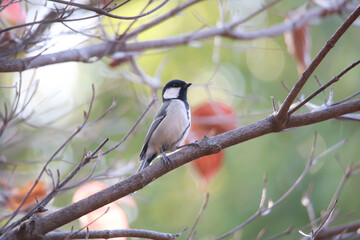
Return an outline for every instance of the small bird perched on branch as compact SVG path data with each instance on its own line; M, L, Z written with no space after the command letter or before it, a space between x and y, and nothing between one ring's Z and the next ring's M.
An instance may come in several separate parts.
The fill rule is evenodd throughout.
M187 93L188 87L192 84L181 80L176 79L168 82L164 87L162 91L162 99L163 103L159 111L153 121L149 129L140 154L140 159L141 165L137 171L138 172L147 167L155 158L161 154L167 165L170 166L170 161L166 153L172 152L179 148L187 136L190 128L191 120L191 115L189 105L187 101Z

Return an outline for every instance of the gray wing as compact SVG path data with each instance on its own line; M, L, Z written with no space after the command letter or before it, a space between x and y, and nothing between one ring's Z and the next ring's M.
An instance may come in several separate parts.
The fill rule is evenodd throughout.
M166 116L167 112L167 108L169 105L170 101L168 101L163 103L158 113L154 119L150 127L144 142L140 155L140 160L142 160L142 159L146 153L148 146L149 141L155 130L162 121Z

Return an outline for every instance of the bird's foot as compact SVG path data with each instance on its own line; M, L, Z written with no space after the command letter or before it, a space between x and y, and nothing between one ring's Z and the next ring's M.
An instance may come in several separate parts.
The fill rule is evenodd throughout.
M199 143L198 140L194 140L196 141L192 142L179 146L177 146L177 150L178 149L186 147L191 146L199 147Z
M169 169L171 169L171 163L169 158L165 153L161 147L161 150L162 156Z

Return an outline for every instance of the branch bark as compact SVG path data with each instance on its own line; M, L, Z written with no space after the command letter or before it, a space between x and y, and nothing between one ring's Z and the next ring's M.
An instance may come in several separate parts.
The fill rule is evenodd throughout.
M128 36L123 36L121 40L109 41L81 48L67 50L49 54L44 54L33 57L29 57L20 59L8 60L0 60L0 72L15 72L49 65L58 63L71 62L78 62L91 63L100 59L106 56L110 56L117 52L139 52L150 49L168 48L180 45L188 44L192 41L207 39L216 36L221 36L234 39L243 40L249 40L264 37L274 37L288 31L292 30L313 19L331 14L337 13L346 0L336 4L333 8L328 9L317 7L307 11L304 15L289 22L278 24L264 29L248 32L234 28L234 24L231 22L220 27L215 27L190 33L168 38L139 42L126 43ZM156 18L153 24L148 25L146 29L142 28L129 33L130 37L152 27L158 23ZM352 15L356 19L360 13L360 5ZM187 4L184 8L199 1L194 0ZM169 14L166 14L167 17L160 16L159 19L162 20L167 19ZM174 10L170 13L174 14Z
M141 189L159 177L189 162L203 156L216 153L223 149L263 135L321 122L360 110L360 99L334 105L308 113L295 115L288 112L291 105L310 76L341 36L360 15L360 5L325 45L291 91L281 108L279 112L257 122L214 137L204 137L197 146L190 146L170 155L172 165L170 169L163 161L158 161L151 166L110 187L87 198L59 210L42 218L33 217L19 226L8 231L4 235L0 236L0 240L17 239L35 239L57 235L49 232L75 220L84 215L116 200ZM166 19L176 12L180 11L178 7L171 12L156 19L145 28L139 29L122 36L120 40L106 42L87 47L20 59L0 61L0 72L21 71L57 63L70 61L93 62L105 56L109 56L118 51L137 52L153 48L166 48L188 43L192 41L206 39L216 36L221 36L236 39L253 39L263 37L272 37L298 27L314 18L337 12L346 1L344 0L332 9L314 8L292 22L282 23L259 31L245 32L234 27L238 26L232 22L219 27L214 27L204 30L169 38L149 41L126 43L130 38ZM183 5L184 8L200 0L192 0ZM318 233L320 237L325 229Z
M169 172L185 164L202 156L213 154L218 152L223 149L263 135L288 129L316 123L360 110L360 99L359 99L317 111L298 115L292 115L286 125L281 129L278 128L277 118L273 115L257 122L213 137L205 137L199 142L198 146L191 146L183 149L171 155L172 165L170 170L162 160L158 161L149 167L110 187L87 198L59 210L43 218L38 219L34 218L2 236L1 240L9 240L16 239L16 236L25 236L22 234L27 233L28 239L35 239L80 217L94 210L141 189L156 179Z
M293 88L288 95L277 114L277 117L285 121L288 119L286 115L290 115L288 111L291 105L311 75L329 52L335 45L340 38L353 23L360 15L360 4L355 11L354 11L338 29L322 48L314 59L301 76Z
M329 239L329 238L337 235L342 233L344 234L348 232L353 232L360 228L360 221L355 221L353 222L341 225L334 227L324 229L320 231L317 235L315 239L317 240L324 239Z
M87 235L90 239L98 238L104 238L108 239L118 237L127 237L142 238L151 239L164 240L175 239L181 234L175 234L158 232L145 230L135 229L120 229L118 230L112 230L92 231L86 232L88 231L72 232L56 232L47 234L44 236L44 240L53 240L74 239L85 239Z

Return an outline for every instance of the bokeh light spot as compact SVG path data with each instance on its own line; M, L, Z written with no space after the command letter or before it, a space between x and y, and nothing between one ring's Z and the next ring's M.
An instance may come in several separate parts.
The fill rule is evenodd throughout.
M248 52L246 57L248 66L251 72L258 78L263 81L273 81L277 80L281 73L283 69L284 65L284 56L283 51L279 45L275 41L271 39L261 39L253 41L252 45L252 49Z

